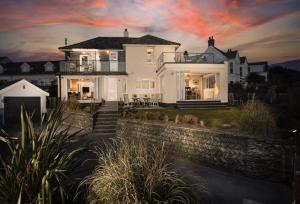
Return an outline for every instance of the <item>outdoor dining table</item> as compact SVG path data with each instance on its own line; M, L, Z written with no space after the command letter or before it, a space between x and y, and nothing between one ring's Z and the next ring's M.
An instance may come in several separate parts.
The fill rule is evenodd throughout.
M141 102L140 98L136 97L134 97L132 98L133 102L133 106L136 107L138 107L141 103Z
M149 97L145 97L143 98L144 102L144 106L150 106L150 98Z

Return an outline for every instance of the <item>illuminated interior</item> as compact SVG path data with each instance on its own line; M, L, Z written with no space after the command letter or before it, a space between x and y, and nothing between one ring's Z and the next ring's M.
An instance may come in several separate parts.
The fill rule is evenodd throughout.
M219 90L217 80L217 75L215 74L202 74L190 73L186 73L185 76L185 100L214 100L219 98Z
M68 97L74 97L79 100L88 100L94 98L94 83L92 80L88 79L68 79Z

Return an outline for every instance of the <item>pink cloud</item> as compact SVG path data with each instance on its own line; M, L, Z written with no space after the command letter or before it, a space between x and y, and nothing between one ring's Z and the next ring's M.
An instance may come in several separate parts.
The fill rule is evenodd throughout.
M205 37L205 38L213 33L213 29L211 27L209 23L205 18L204 15L204 11L203 11L195 6L189 1L183 0L179 0L174 3L175 4L170 5L170 9L169 10L165 15L168 19L169 27L175 30L178 30L193 34L194 34L199 37Z

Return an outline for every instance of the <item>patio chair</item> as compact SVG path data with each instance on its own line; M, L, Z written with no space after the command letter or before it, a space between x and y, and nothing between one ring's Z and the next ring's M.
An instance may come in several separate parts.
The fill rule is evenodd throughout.
M128 94L123 94L124 106L130 107L131 103L130 105Z
M137 94L132 94L133 106L134 107L139 107L141 104L140 98L137 97Z
M150 103L151 107L155 107L159 105L158 104L157 95L155 94L151 94L150 101Z

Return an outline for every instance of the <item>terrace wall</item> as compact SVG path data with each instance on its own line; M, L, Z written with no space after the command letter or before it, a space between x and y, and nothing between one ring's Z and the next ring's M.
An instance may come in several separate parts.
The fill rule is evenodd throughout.
M166 147L169 154L191 159L204 165L252 177L277 182L286 182L290 180L290 161L286 158L290 158L290 148L284 144L282 140L267 138L259 138L255 137L199 128L180 127L174 124L166 124L133 120L125 120L123 119L118 121L117 135L123 137L128 137L148 142L152 144Z

